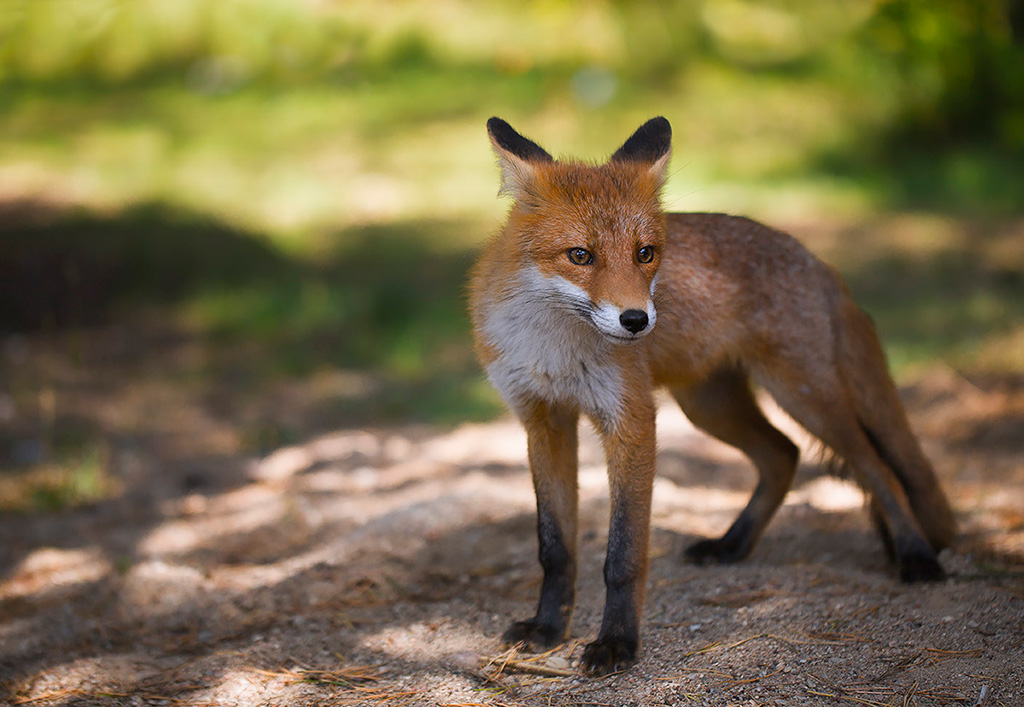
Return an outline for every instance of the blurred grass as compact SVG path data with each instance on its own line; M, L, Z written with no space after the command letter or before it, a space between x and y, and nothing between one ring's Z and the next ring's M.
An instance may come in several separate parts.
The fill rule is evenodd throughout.
M957 0L934 8L905 0L820 3L797 0L584 3L550 0L529 3L269 0L208 3L197 0L0 0L0 330L53 332L130 319L142 312L199 336L212 351L196 376L209 381L228 379L257 396L270 380L312 379L328 370L345 372L323 415L341 425L416 419L444 423L493 415L500 408L472 359L462 288L475 248L498 227L505 205L495 198L497 178L482 125L497 113L556 152L600 158L610 153L644 118L664 113L676 128L675 155L665 201L673 209L742 212L777 223L864 221L893 210L941 214L986 229L1020 218L1024 199L1024 115L1008 75L1022 63L1016 13L1001 2ZM905 250L898 229L890 242L871 240L868 254L825 248L879 324L899 373L935 360L958 366L1012 367L1021 345L1021 259L1000 260L970 238L951 251ZM258 447L291 434L269 423L251 434Z
M895 252L884 253L873 259L868 268L846 271L847 278L858 303L875 318L892 367L897 374L922 373L940 363L962 370L1021 371L1024 364L1024 260L1019 249L1014 258L1002 263L989 261L976 252L960 248L944 251L927 258Z
M47 464L35 465L26 470L0 475L0 512L19 511L57 511L116 497L121 492L121 484L103 461L99 450L93 449L76 456L68 456Z
M247 372L255 381L284 376L308 376L325 369L372 372L372 378L351 380L336 398L329 417L352 424L425 419L444 425L494 415L497 403L482 384L472 354L463 289L472 260L472 251L444 242L453 233L472 231L471 223L418 221L353 227L336 235L337 249L317 263L304 265L299 277L282 277L240 288L222 289L191 300L185 308L187 321L227 347L242 339L269 353ZM224 357L222 366L235 368L231 357Z

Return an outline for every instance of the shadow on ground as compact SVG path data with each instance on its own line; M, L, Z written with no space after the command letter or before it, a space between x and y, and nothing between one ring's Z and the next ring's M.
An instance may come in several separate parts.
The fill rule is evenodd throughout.
M0 383L4 391L0 410L8 424L0 434L0 469L17 468L79 455L105 436L124 434L96 409L100 398L112 408L164 386L190 396L208 417L244 421L243 443L262 451L326 430L359 425L415 421L445 423L490 416L497 411L494 397L483 387L471 350L462 289L473 254L454 245L472 225L454 222L423 222L361 227L322 235L315 254L289 255L265 237L193 213L154 203L107 214L36 202L0 203Z
M443 424L493 415L497 408L472 357L462 291L472 254L452 244L468 224L445 222L368 226L324 235L319 257L288 255L266 237L166 205L148 204L113 213L88 212L55 204L22 201L0 204L0 510L16 526L21 518L32 528L0 543L2 576L38 547L81 548L94 544L96 527L119 526L108 539L107 555L114 564L132 563L139 540L161 522L162 505L193 494L221 494L246 484L249 464L275 449L336 429L379 424L414 423ZM68 527L90 530L68 535Z
M503 698L505 704L530 704L538 695L556 705L608 699L671 700L678 690L703 692L721 701L757 698L750 677L764 677L780 664L836 682L851 680L847 666L856 665L880 690L937 689L984 669L1006 690L1021 666L992 668L993 655L1011 654L1021 621L1021 526L1003 526L1003 539L969 540L988 564L975 564L961 551L944 558L955 578L942 585L905 587L895 582L862 508L824 510L800 501L784 507L750 560L731 567L694 568L678 560L686 544L729 521L747 499L750 473L690 432L665 438L655 510L645 661L627 676L599 681L572 679L537 685L502 677L497 695L479 691L496 684L465 668L466 656L494 656L505 624L530 613L539 586L531 492L521 433L513 422L497 422L437 434L420 426L334 433L284 448L249 464L239 485L156 498L147 520L116 504L49 516L0 517L2 531L46 540L6 570L0 612L5 699L57 705L128 702L135 698L210 702L316 704L326 699L379 700L406 693L415 705ZM599 624L603 589L601 565L606 538L607 498L597 441L587 434L582 455L579 606L572 638L586 641ZM1019 493L1024 481L1018 474L960 481L941 468L966 525L980 527L972 515L985 511L989 529L1002 525L1011 506L972 491L979 484ZM909 391L916 421L927 430L926 445L944 444L942 427L954 421L946 400L966 397L944 385ZM957 460L996 471L1003 452L974 447ZM761 683L782 699L808 695L802 682L781 678ZM330 678L331 671L373 665L374 681ZM796 495L818 480L820 470L814 464L801 470ZM943 633L950 611L969 628ZM898 654L923 658L886 673ZM726 654L714 647L765 642ZM992 402L976 395L967 405L979 410ZM578 658L577 643L559 652Z
M672 703L700 693L712 704L802 698L863 678L899 697L923 686L959 685L965 695L976 688L965 675L991 675L1001 690L1018 681L1021 602L1024 389L1019 373L961 374L943 367L903 391L915 425L961 516L961 545L944 559L955 578L937 587L898 586L861 508L817 503L824 476L810 455L790 499L749 561L730 567L694 568L677 561L683 547L697 537L722 532L746 501L754 479L748 465L682 426L662 439L644 661L634 672L600 681L569 679L530 686L507 676L492 682L447 662L452 654L494 655L504 625L529 613L538 587L532 497L521 430L509 421L452 429L451 423L497 412L470 354L461 288L473 254L443 245L467 223L427 223L369 227L326 235L318 258L286 255L263 237L157 205L105 216L25 204L5 206L0 255L5 337L0 342L0 538L0 695L41 705L129 704L134 698L244 704L383 698L409 691L412 703ZM849 279L900 349L934 340L935 356L955 349L956 328L974 323L990 337L1012 336L1021 317L1017 260L956 247L931 258L900 254L849 261ZM607 500L599 447L589 436L583 457L580 601L573 638L593 636L600 620ZM375 680L316 680L297 668L335 669L340 665L381 665ZM979 300L989 302L991 317L974 317ZM580 652L572 643L561 651L571 660Z

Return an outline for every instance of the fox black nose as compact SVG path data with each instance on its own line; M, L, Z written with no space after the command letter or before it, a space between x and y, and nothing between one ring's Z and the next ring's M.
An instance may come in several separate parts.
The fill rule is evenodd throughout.
M630 309L621 313L620 318L621 325L631 333L636 334L640 332L646 328L648 324L648 316L645 311L634 309Z

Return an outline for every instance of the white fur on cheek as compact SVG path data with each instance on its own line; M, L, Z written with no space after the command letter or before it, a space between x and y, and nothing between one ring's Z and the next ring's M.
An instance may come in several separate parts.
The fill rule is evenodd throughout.
M501 353L486 367L489 378L512 409L518 413L529 398L537 398L574 405L587 414L612 422L618 418L621 410L622 376L611 355L612 343L600 335L585 318L590 306L589 298L584 290L560 277L547 277L533 266L520 272L511 294L490 304L486 311L483 328L488 341Z
M580 306L585 309L590 309L591 303L589 294L581 287L559 276L555 276L547 277L540 273L536 268L532 268L531 279L541 278L539 284L541 289L549 288L556 292L563 298L565 302Z
M593 320L598 329L609 336L621 338L628 338L633 335L621 325L620 318L622 311L618 306L603 301L594 311Z
M652 331L657 321L657 312L654 304L653 299L649 299L646 305L645 310L648 316L648 327L643 331L644 335Z

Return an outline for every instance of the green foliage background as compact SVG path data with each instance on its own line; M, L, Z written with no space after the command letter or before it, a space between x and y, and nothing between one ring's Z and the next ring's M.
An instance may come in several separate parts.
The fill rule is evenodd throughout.
M671 2L536 0L521 3L375 0L0 0L0 330L56 334L141 316L175 323L211 346L202 380L216 380L230 372L255 390L270 382L342 369L370 382L340 397L325 418L342 424L409 419L449 422L495 414L499 407L472 361L462 295L464 275L480 242L497 228L505 206L495 198L496 175L482 125L496 113L555 151L601 159L648 116L665 114L675 126L675 159L665 201L673 209L742 212L774 222L865 219L903 211L941 219L935 233L949 233L949 223L973 225L958 249L874 244L874 260L855 248L835 248L838 264L880 324L898 369L937 359L960 367L1010 361L1023 347L1024 289L1017 259L994 267L983 247L1024 205L1024 3L1007 0L682 0ZM1010 347L993 359L976 355L992 337Z

